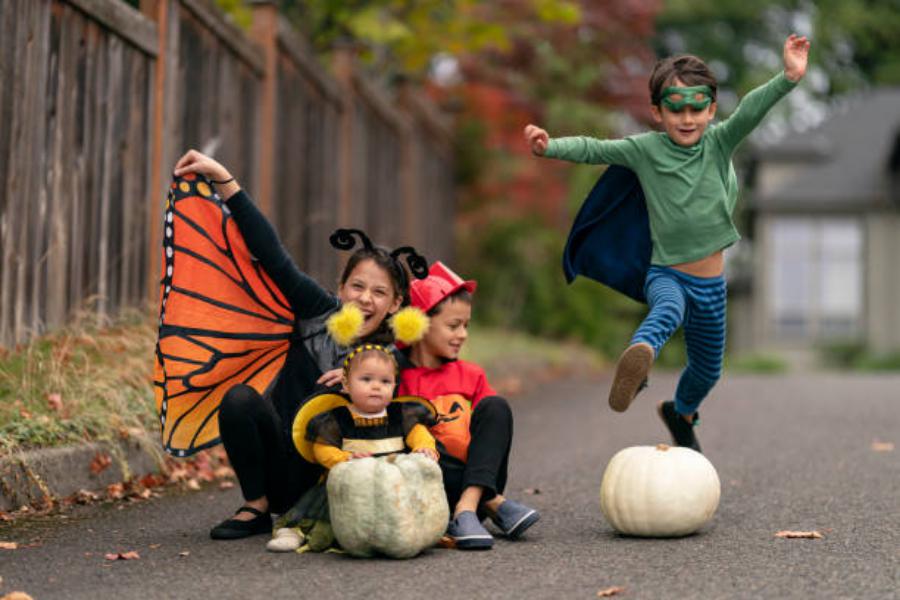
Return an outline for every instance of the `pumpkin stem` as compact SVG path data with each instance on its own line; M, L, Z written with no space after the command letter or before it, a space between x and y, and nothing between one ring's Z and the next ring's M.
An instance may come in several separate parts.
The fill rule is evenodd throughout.
M656 449L660 451L665 451L669 450L670 446L666 444L662 443L658 443L660 444L657 444Z

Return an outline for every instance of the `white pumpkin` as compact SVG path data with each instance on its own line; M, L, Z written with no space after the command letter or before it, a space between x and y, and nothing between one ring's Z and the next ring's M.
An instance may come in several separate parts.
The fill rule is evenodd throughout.
M437 543L445 532L449 518L449 509L443 485L441 470L436 462L420 454L404 454L377 458L354 459L335 466L328 475L327 484L330 518L335 537L346 552L355 556L367 557L378 553L395 558L408 558Z
M687 535L696 531L711 519L718 505L720 494L720 482L714 467L702 454L688 448L660 444L656 446L637 446L621 450L610 460L602 479L600 494L601 511L614 529L623 534L648 537L675 537Z

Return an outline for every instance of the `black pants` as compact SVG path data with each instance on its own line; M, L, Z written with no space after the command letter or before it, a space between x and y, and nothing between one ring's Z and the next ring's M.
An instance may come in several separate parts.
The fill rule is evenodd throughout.
M221 440L240 484L244 499L254 500L266 495L272 512L281 513L293 506L303 493L317 482L323 470L320 466L306 462L298 453L271 401L263 397L251 387L241 384L231 388L222 399L218 415Z
M440 460L448 502L452 513L464 490L471 486L479 486L483 488L482 501L487 501L502 493L507 481L508 462L513 434L513 422L512 413L508 403L504 398L497 396L482 398L473 412L470 425L471 439L468 451L468 459L465 463L453 457L442 454Z

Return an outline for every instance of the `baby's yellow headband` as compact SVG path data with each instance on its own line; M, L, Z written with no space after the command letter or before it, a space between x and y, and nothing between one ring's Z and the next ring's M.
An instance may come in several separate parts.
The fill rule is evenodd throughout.
M354 357L365 351L379 351L385 354L394 365L396 371L397 368L397 364L392 353L388 349L381 345L377 344L363 344L354 348L346 357L343 363L343 369L345 376L348 374L350 365Z

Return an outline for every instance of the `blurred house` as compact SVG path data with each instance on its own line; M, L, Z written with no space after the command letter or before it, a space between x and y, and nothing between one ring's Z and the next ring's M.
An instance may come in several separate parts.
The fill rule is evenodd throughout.
M739 352L773 348L808 348L821 343L852 341L861 343L877 353L900 348L900 88L874 89L840 107L815 129L791 135L774 145L753 148L746 188L751 227L747 269L736 269L730 312L730 348Z

